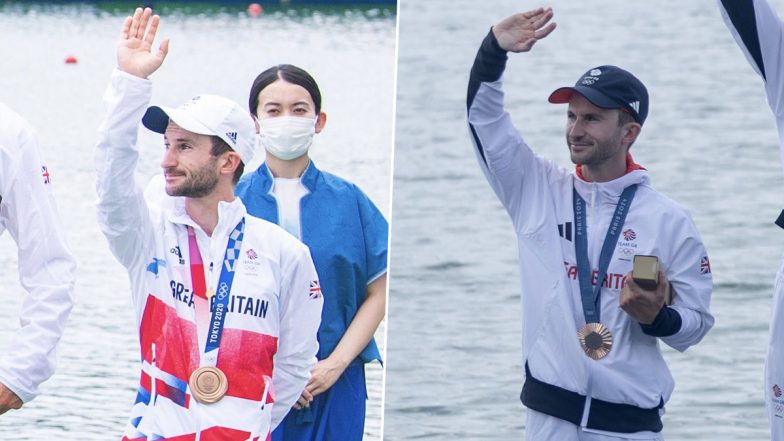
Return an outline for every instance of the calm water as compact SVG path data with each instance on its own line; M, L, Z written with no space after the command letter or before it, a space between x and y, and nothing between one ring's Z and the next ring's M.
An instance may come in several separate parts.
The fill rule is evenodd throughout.
M773 279L784 247L784 233L772 223L784 203L781 193L782 175L774 126L762 93L762 86L725 29L713 0L686 2L671 0L652 2L551 0L559 28L529 54L512 56L506 75L507 105L515 122L537 152L571 168L563 136L566 107L547 104L547 95L558 86L571 85L589 67L614 63L635 72L648 86L652 99L650 113L641 137L631 150L637 161L650 169L654 186L690 209L710 253L715 284L712 306L717 324L701 344L682 354L665 348L665 356L677 382L664 419L666 440L769 440L762 385ZM385 440L511 440L523 438L525 412L518 398L522 381L519 296L516 244L510 221L479 171L465 124L465 91L470 67L479 45L493 23L512 13L535 7L535 3L504 0L490 2L433 0L401 3L393 212L394 216L386 393ZM784 1L774 0L778 10L784 14Z
M67 236L80 265L76 291L77 303L60 347L58 371L42 388L43 394L19 411L0 416L0 440L97 440L118 439L126 423L138 379L138 346L132 318L126 272L112 257L96 223L93 158L96 131L103 112L101 97L115 62L115 43L123 17L83 8L71 8L23 11L0 7L0 58L5 71L0 77L0 99L26 117L40 132ZM217 93L246 104L248 88L256 74L275 63L294 63L311 72L320 84L329 120L325 132L317 137L312 155L319 166L359 184L389 218L396 27L395 11L371 10L324 13L314 11L304 16L279 13L252 20L242 14L194 15L173 14L164 17L158 35L171 37L170 54L161 70L152 76L155 86L153 103L176 105L199 93ZM0 348L7 348L22 292L17 280L16 253L8 234L0 239L0 284L3 288L0 315ZM367 440L381 440L382 369L376 364L369 366ZM137 181L144 183L159 170L162 139L146 134ZM69 54L78 57L77 65L65 65L64 60ZM376 337L384 344L383 326Z

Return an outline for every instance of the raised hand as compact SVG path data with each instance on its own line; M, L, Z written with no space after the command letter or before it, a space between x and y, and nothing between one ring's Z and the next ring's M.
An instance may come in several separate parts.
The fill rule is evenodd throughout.
M539 8L531 11L516 14L508 17L493 26L493 32L501 48L507 51L514 52L528 52L537 41L546 37L556 28L555 22L547 24L553 16L553 12L551 8Z
M165 39L160 45L158 50L154 55L151 50L160 19L159 15L153 15L150 8L137 8L132 17L127 17L124 22L118 43L117 54L118 68L123 71L142 78L146 78L160 67L168 52L169 39ZM149 29L146 28L149 23Z

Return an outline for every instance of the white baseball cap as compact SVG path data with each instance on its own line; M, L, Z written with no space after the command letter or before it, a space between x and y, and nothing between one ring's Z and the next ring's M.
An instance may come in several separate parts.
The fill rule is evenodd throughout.
M256 145L256 128L255 123L250 113L234 102L220 96L203 94L193 98L179 107L175 108L164 106L152 106L148 108L142 120L143 125L152 131L163 134L171 120L183 129L193 133L220 137L236 152L240 155L242 162L246 165L252 160Z

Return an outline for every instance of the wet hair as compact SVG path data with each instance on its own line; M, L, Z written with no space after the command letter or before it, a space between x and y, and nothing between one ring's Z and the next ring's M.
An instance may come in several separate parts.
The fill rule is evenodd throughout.
M249 99L249 109L251 114L257 116L258 98L260 92L272 83L280 79L292 84L298 85L304 88L309 94L314 103L316 115L320 113L321 105L321 94L317 84L313 77L306 71L298 67L288 64L280 64L272 67L260 73L254 81L250 90Z
M210 152L212 156L217 157L225 153L230 151L234 151L223 139L217 136L209 136L212 140L212 146ZM237 184L243 173L245 164L241 160L239 164L235 171L233 177L233 183Z

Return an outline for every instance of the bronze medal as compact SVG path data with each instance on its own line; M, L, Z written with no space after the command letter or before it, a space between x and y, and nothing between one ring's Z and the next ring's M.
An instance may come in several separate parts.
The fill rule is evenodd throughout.
M228 382L224 373L219 369L215 367L200 367L193 372L190 377L189 382L191 393L196 400L205 404L210 404L219 401L225 394L228 388Z
M613 342L611 333L602 323L586 323L578 332L578 338L581 346L587 356L595 360L598 360L606 356L611 350Z

